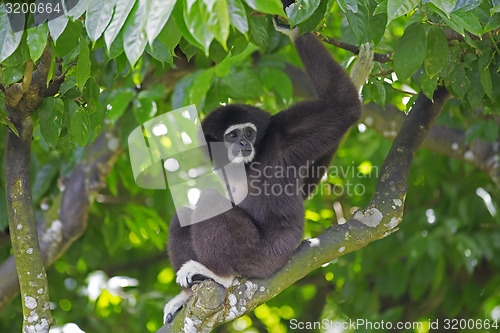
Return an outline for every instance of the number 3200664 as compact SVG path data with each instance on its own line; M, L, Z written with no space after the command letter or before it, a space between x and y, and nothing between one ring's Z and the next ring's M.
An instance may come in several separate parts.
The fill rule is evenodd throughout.
M8 14L12 13L16 14L37 13L45 13L49 14L54 12L59 14L62 10L61 6L59 2L54 4L50 3L37 3L30 3L32 4L24 3L5 3L6 11Z

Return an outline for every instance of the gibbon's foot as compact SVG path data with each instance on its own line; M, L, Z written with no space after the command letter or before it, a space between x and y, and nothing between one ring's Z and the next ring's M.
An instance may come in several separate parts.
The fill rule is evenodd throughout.
M365 43L360 46L360 50L357 59L352 68L350 76L355 86L358 90L363 86L371 73L374 63L373 56L374 58L374 51L371 47L369 43Z
M198 283L202 281L207 279L211 279L218 283L227 288L231 285L234 278L233 276L226 277L222 277L217 275L209 269L200 263L193 260L190 260L182 265L175 275L177 275L176 280L177 284L184 288L190 288L193 284Z
M165 325L165 323L169 323L172 321L173 317L185 304L192 295L193 293L191 289L184 289L182 292L170 300L164 307L164 319L163 321Z
M291 30L289 25L283 24L278 21L278 17L276 14L273 18L273 23L276 31L278 31L288 36L292 41L293 42L298 38L300 31L297 25L292 29Z

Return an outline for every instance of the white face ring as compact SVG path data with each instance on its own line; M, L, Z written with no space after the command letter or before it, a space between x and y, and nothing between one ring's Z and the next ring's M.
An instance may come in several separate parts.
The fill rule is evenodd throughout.
M224 136L233 131L234 130L238 129L240 130L248 127L252 128L257 134L257 129L255 125L253 123L249 122L245 123L232 125L225 131Z
M250 162L254 159L255 155L255 150L253 144L249 141L252 151L250 155L246 157L240 156L242 155L236 156L232 153L232 148L231 150L229 146L228 153L228 159L233 163L246 163ZM256 126L252 123L249 122L245 123L232 125L225 131L224 136L225 136L229 133L235 130L241 130L247 127L248 127L252 128L255 132L257 135L257 130Z

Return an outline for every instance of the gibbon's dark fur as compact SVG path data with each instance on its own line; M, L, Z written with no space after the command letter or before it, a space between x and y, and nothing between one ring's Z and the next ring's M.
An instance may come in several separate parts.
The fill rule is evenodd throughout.
M318 184L322 174L313 173L313 169L326 170L344 134L361 117L361 106L358 93L344 69L334 61L324 46L312 34L305 34L295 39L295 45L316 93L316 99L298 103L273 115L253 106L236 104L221 107L211 112L201 124L207 141L223 141L224 133L231 125L251 122L257 127L257 137L254 147L256 154L252 162L245 164L248 182L276 184L283 188L287 185L295 190L296 195L268 196L249 185L249 194L240 204L217 216L189 226L181 227L176 213L170 223L168 250L173 267L176 273L186 261L194 260L200 263L222 278L237 275L249 278L267 278L283 267L301 241L304 224L304 211L303 202L306 196L300 194L297 187L302 184ZM261 171L267 166L286 168L292 166L297 170L302 166L310 166L309 177L281 177L273 176L265 178ZM203 213L203 205L210 204L205 200L214 193L202 193L198 206L191 214Z

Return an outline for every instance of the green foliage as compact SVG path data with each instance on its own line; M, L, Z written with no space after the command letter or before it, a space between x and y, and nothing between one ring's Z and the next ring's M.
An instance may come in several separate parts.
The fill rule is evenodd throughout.
M202 114L228 102L251 103L274 113L300 100L295 94L303 83L290 73L290 64L302 66L288 38L274 31L271 14L285 16L304 33L312 30L354 45L370 42L376 53L389 54L391 61L376 64L363 90L363 100L409 112L417 96L408 94L421 91L430 99L437 86L444 85L454 95L437 122L465 131L464 144L499 142L500 93L500 3L496 1L447 0L357 0L301 1L284 12L280 1L248 0L168 0L81 0L68 14L18 33L12 33L4 3L0 4L0 52L1 82L5 87L20 81L30 58L36 64L47 44L52 54L53 78L68 70L57 95L45 98L33 116L35 127L32 158L33 197L38 219L46 217L48 207L57 210L59 189L77 164L84 160L87 148L102 131L118 127L119 141L126 145L129 132L156 115L193 103ZM454 317L492 320L492 312L500 303L500 268L499 193L489 177L466 163L426 151L419 151L412 167L403 221L398 232L355 253L347 255L312 273L271 301L221 329L226 332L249 331L289 332L291 320L346 320L358 318L396 322L401 320L422 321ZM51 296L58 325L74 322L87 332L153 332L161 326L163 304L179 291L164 251L168 222L174 212L169 191L144 191L135 184L127 154L121 154L91 210L86 233L49 270ZM325 228L349 218L355 209L368 206L390 143L371 129L358 126L341 145L334 160L335 172L327 177L322 192L306 202L306 237L318 236ZM20 307L13 303L0 318L0 332L19 332ZM3 95L0 91L0 125L0 152L5 149L5 131L17 131L7 116ZM126 276L138 279L139 286L116 287L110 277ZM349 66L352 54L338 48L329 48L338 61ZM0 231L6 231L5 194L0 190ZM90 284L95 274L102 274L102 284L92 296ZM10 253L10 245L0 241L0 255L4 260ZM4 188L3 157L0 153L0 187ZM491 206L484 197L480 189L489 194ZM25 21L33 22L32 14Z

